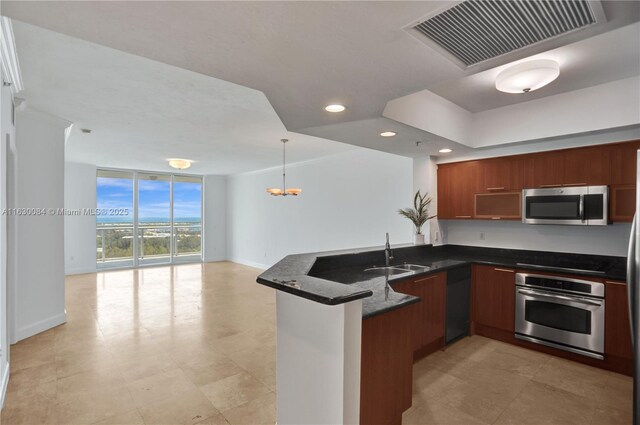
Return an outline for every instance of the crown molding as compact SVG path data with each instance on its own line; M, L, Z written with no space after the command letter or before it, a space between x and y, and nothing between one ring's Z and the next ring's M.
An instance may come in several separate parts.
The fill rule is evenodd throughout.
M6 17L1 17L0 24L0 63L5 80L3 83L10 83L12 91L15 95L24 89L16 48L14 35L11 20Z

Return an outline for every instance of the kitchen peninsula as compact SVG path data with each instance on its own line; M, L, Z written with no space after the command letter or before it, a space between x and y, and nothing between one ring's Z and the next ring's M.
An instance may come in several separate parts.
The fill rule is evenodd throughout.
M411 406L411 369L413 361L445 347L446 343L469 334L477 334L630 375L631 368L629 333L624 334L626 313L625 258L618 257L449 245L439 246L394 247L392 265L396 266L394 271L382 273L371 268L385 265L385 252L379 248L290 255L259 276L258 283L277 289L278 340L277 393L297 397L297 406L305 406L304 398L310 397L296 385L307 379L324 378L329 372L320 368L313 358L300 359L296 341L304 346L310 343L310 334L289 327L313 322L313 308L319 308L326 316L307 332L319 332L318 327L327 328L332 324L322 321L337 315L345 320L339 324L339 339L346 341L339 351L345 357L337 362L345 368L331 381L339 389L351 389L332 401L343 423L401 423L403 411ZM607 289L605 328L613 330L607 332L603 360L514 337L516 274L536 276L561 276L605 285ZM290 411L283 407L283 413L278 409L278 423L308 422L320 419L308 416L309 410ZM466 306L467 327L462 334L448 337L449 323L459 312L461 303ZM453 276L465 277L471 288L466 293L452 290ZM322 347L317 345L319 358L326 358ZM325 387L324 395L336 393ZM312 396L311 405L320 401ZM357 361L357 377L353 369ZM291 316L295 309L299 317ZM303 359L300 365L291 364ZM458 312L450 313L458 305Z

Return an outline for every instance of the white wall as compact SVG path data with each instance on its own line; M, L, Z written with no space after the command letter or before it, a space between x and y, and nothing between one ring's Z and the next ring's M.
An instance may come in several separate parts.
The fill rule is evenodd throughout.
M576 253L621 256L626 256L631 224L622 223L605 226L591 226L587 227L562 225L528 225L521 222L473 220L467 221L440 221L441 231L447 244L454 244L489 247ZM480 232L484 232L485 241L480 239Z
M227 256L232 261L262 267L270 266L285 256L294 253L383 245L385 232L389 232L392 244L412 242L412 224L397 214L399 208L412 205L412 159L366 149L356 149L345 153L293 165L287 168L288 187L302 187L303 193L298 197L272 197L265 192L266 188L281 185L281 168L232 176L228 177L227 196Z
M227 208L227 178L224 176L208 175L203 177L204 183L204 242L203 246L204 252L203 259L205 262L218 261L224 261L227 257L227 224L226 220Z
M69 275L74 274L96 272L96 216L84 214L78 215L66 215L64 219L64 241L65 263L65 274ZM66 162L64 180L64 208L70 211L96 208L96 166L90 165Z
M13 280L10 287L13 309L11 341L16 342L65 322L64 251L64 216L48 212L43 215L19 215L11 217L9 224L13 229L8 261L9 267L13 267ZM69 123L56 117L27 108L18 112L16 116L16 142L11 148L12 161L9 180L14 195L9 202L9 207L28 208L61 209L64 205L64 131Z

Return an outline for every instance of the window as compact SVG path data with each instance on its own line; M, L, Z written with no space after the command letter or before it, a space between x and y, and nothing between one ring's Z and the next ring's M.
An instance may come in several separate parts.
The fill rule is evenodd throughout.
M202 256L202 177L157 173L99 170L97 176L97 260L99 268L135 266L139 265L171 263L177 261L200 261Z

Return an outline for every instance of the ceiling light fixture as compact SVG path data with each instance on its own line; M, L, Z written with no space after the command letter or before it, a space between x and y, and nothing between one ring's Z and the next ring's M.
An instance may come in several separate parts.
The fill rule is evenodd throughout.
M346 108L344 105L338 104L329 104L331 105L327 105L324 109L328 112L336 113L338 112L342 112L347 109Z
M500 72L496 77L495 84L497 90L508 93L527 93L538 89L545 86L555 80L559 75L560 71L559 64L553 60L543 59L519 63Z
M192 165L192 160L180 159L174 158L176 159L169 159L168 162L170 166L176 169L182 170L187 169Z
M397 133L392 131L385 131L380 133L380 136L385 137L391 137L396 136Z
M440 153L448 153L452 152L452 149L448 148L444 148L439 150Z
M297 196L303 191L299 188L286 188L286 174L285 170L286 160L285 152L288 139L280 139L283 144L283 161L282 184L282 188L269 188L266 190L270 195L275 196Z

